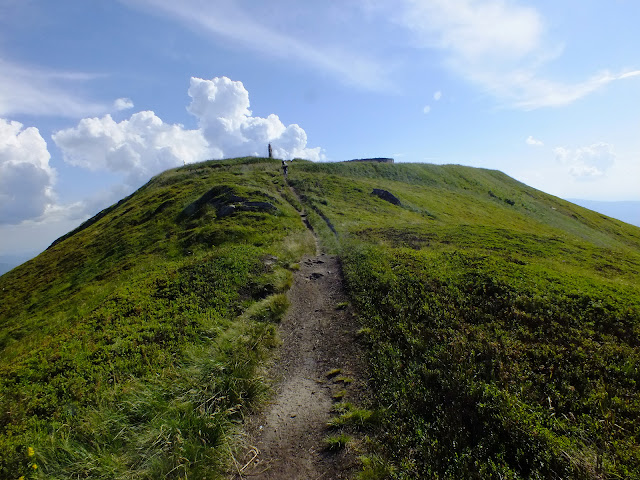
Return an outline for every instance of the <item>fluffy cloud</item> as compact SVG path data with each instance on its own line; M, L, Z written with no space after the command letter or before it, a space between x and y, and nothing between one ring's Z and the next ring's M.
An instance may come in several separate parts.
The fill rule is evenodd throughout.
M116 123L109 114L101 118L83 118L76 127L56 132L52 137L54 141L62 151L67 163L92 170L106 170L125 174L127 183L136 184L165 169L188 163L205 159L208 151L206 142L198 130L185 130L181 125L166 124L151 111L144 111L133 114L129 119Z
M41 216L49 204L53 202L52 188L55 178L55 173L49 165L50 155L45 141L35 127L24 128L21 123L0 118L0 224L16 224L27 219L31 219Z
M131 99L127 98L119 98L115 100L114 104L114 108L119 111L130 109L134 107L134 105Z
M192 78L188 92L192 99L188 109L198 120L198 129L190 130L178 125L165 123L151 111L136 112L127 120L115 122L109 114L99 118L83 118L76 127L59 131L51 137L62 152L67 163L92 170L106 170L125 174L130 185L136 184L165 169L210 158L220 158L247 155L266 155L267 143L272 143L275 156L281 158L303 157L312 160L323 159L320 148L306 148L307 138L305 131L296 124L285 126L276 115L272 114L265 118L251 116L249 94L241 82L233 81L225 77L208 80Z
M272 143L275 157L283 158L300 157L315 161L323 159L320 148L307 148L307 136L305 131L295 123L286 127L274 113L265 118L253 117L250 109L249 94L240 81L233 81L226 77L218 77L208 80L192 77L188 92L192 100L187 110L198 118L199 127L217 158L245 155L265 155L267 143Z
M543 142L537 139L530 135L526 140L526 142L528 145L535 146L543 146L544 144Z
M611 145L606 143L601 142L573 150L562 147L555 148L554 152L558 161L567 167L569 173L576 178L588 180L605 176L607 171L613 166L616 160L616 156Z

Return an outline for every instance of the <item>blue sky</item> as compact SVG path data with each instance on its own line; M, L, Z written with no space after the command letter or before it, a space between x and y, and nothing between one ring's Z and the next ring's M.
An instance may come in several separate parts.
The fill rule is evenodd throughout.
M322 2L228 0L0 0L0 254L37 252L94 213L124 196L164 169L204 159L266 153L266 143L272 142L279 156L331 161L372 156L390 156L401 162L453 163L498 169L538 189L565 198L617 201L640 200L640 36L640 4L630 0L576 0L527 2L503 0L340 0Z

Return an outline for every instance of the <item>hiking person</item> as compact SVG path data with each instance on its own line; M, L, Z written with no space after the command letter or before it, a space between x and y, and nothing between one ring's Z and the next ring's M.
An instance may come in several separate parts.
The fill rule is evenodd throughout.
M284 174L285 177L287 177L288 169L288 167L285 160L282 160L282 167Z

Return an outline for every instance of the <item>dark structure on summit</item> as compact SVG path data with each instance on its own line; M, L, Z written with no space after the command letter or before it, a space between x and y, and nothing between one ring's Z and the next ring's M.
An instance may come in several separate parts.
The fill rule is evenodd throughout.
M268 158L273 158L273 152L271 144L269 142L268 147Z
M377 158L369 158L357 159L347 160L344 162L370 162L385 163L389 163L393 164L395 159L391 158L375 157Z

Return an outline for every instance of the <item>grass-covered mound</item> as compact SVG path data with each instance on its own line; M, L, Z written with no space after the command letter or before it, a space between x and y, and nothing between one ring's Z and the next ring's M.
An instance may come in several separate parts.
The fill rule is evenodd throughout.
M532 189L498 172L457 166L354 164L293 164L289 179L313 213L310 218L326 244L341 254L349 290L361 313L377 406L386 412L374 448L386 460L366 459L363 478L628 478L640 478L640 395L640 230ZM398 206L371 192L384 189L401 201Z
M282 294L293 278L288 268L306 252L313 252L314 240L301 222L276 161L261 159L241 159L233 161L203 163L165 172L127 198L88 221L33 260L0 277L0 478L140 478L216 478L229 452L228 439L231 424L265 390L259 367L267 351L277 342L273 322L287 308Z
M325 248L340 253L350 294L362 315L362 337L370 361L378 429L370 443L361 478L640 478L640 400L637 395L640 361L640 230L526 187L498 172L455 166L362 163L318 164L296 161L289 168L289 182L298 191ZM217 478L230 450L228 435L244 410L259 398L265 387L259 370L268 350L277 343L273 324L287 307L283 293L291 282L290 266L315 245L301 221L276 160L240 159L205 163L168 171L61 239L40 256L0 278L0 478Z

